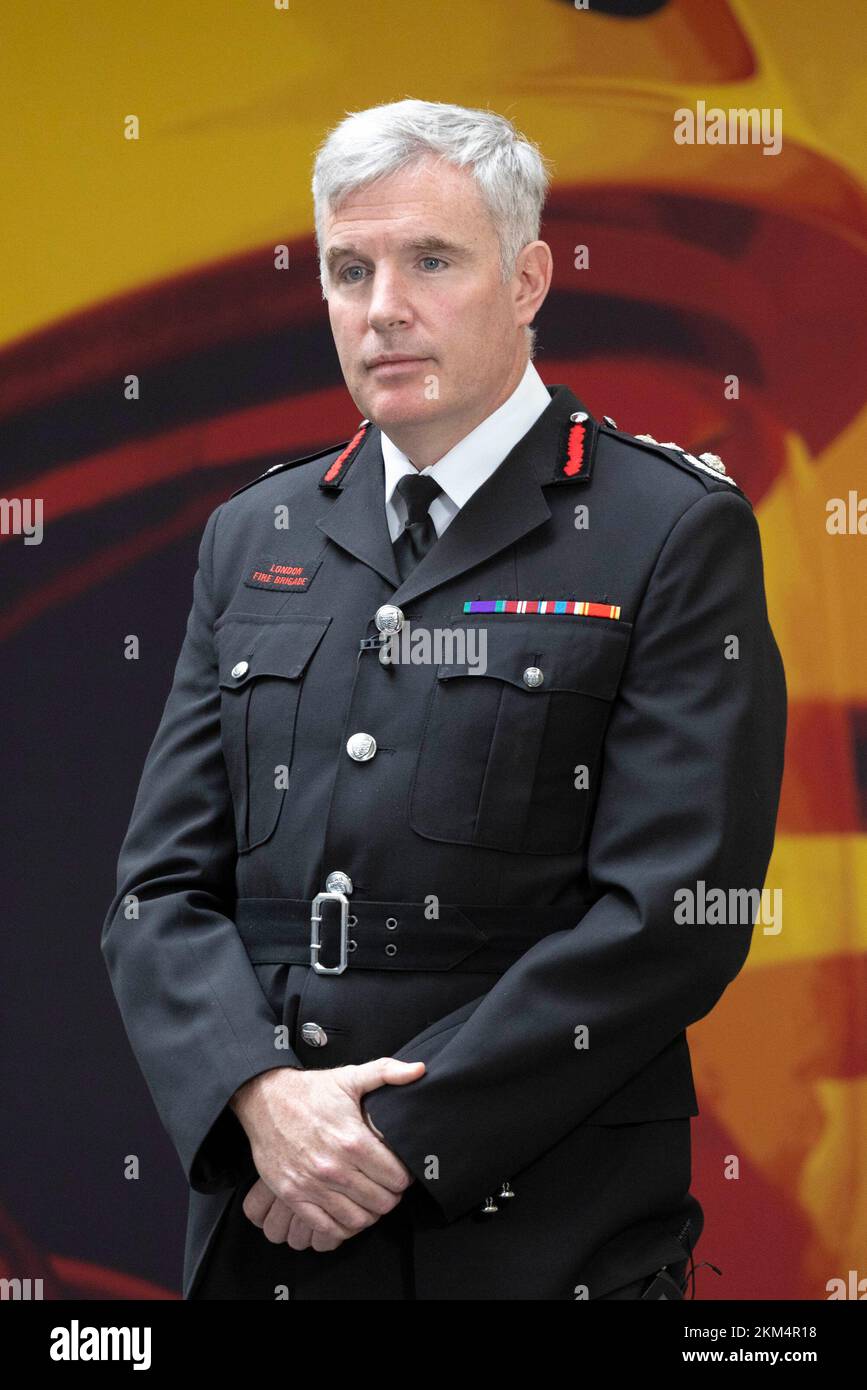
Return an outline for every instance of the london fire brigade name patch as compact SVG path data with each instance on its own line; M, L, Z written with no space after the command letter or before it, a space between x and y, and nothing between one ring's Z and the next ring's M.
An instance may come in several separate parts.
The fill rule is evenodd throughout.
M245 571L244 582L246 586L273 590L281 592L307 590L321 562L321 558L316 560L296 563L282 560L261 560Z

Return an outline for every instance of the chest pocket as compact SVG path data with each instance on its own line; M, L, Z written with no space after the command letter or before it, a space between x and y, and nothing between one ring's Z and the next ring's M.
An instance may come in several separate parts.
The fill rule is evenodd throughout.
M576 850L587 825L605 731L633 630L630 623L572 617L499 615L485 624L487 647L484 674L474 673L472 662L444 662L437 667L410 794L409 823L416 832L428 838L522 853L564 853ZM533 667L542 672L541 684L532 685ZM467 626L464 616L451 626Z
M224 759L233 800L238 852L246 852L270 838L276 827L283 803L294 746L296 721L305 671L332 618L302 615L275 618L270 624L260 616L229 615L215 633L219 652L219 683L221 694L221 735Z

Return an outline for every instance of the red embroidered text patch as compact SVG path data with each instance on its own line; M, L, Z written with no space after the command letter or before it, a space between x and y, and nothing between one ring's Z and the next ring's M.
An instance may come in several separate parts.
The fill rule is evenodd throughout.
M283 560L264 560L256 563L245 572L244 582L246 586L273 590L281 592L307 590L321 562L321 558L311 561L295 563Z

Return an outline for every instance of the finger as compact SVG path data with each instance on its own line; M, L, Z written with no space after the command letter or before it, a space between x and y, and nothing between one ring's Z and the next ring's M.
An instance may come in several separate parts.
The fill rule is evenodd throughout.
M302 1219L293 1213L287 1243L293 1248L298 1250L310 1248L322 1252L334 1250L343 1243L338 1236L324 1236L315 1231Z
M265 1219L262 1229L264 1234L269 1241L276 1244L284 1244L294 1215L292 1209L276 1198Z
M275 1200L274 1194L261 1178L258 1178L246 1195L242 1204L242 1209L250 1221L261 1228Z
M329 1220L331 1226L325 1227L321 1222L309 1222L321 1235L338 1235L342 1240L359 1233L379 1219L380 1212L369 1210L335 1187L320 1188L314 1187L306 1188L303 1201L308 1201ZM292 1208L300 1213L302 1205L296 1201L291 1201Z
M329 1189L336 1198L342 1198L366 1212L374 1219L379 1219L393 1209L401 1200L403 1192L394 1190L372 1179L360 1169L354 1169L343 1184L333 1182ZM345 1209L330 1206L332 1213L337 1221L342 1223L348 1214Z
M311 1227L294 1212L293 1212L286 1239L287 1243L292 1248L299 1251L311 1247L314 1232Z
M349 1066L343 1069L355 1074L347 1079L356 1088L359 1096L376 1089L385 1084L400 1085L408 1084L420 1078L426 1069L425 1063L421 1061L409 1062L386 1056L361 1064Z
M355 1185L349 1189L350 1195L363 1203L365 1194L370 1195L368 1183L399 1198L414 1180L414 1175L388 1145L386 1140L377 1137L365 1122L361 1121L364 1138L353 1151L357 1172Z
M317 1235L340 1241L346 1240L373 1225L375 1220L367 1211L346 1220L346 1224L341 1220L334 1220L330 1207L322 1207L315 1199L306 1198L302 1201L292 1201L293 1212Z
M311 1248L317 1251L322 1252L330 1251L339 1247L343 1242L337 1237L326 1237L312 1231L311 1236Z

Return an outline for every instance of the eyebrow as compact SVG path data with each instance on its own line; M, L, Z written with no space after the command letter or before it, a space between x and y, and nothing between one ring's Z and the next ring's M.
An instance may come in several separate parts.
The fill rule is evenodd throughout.
M427 236L399 243L398 249L402 251L414 251L443 253L456 257L466 255L466 248L433 234ZM365 259L365 253L352 245L331 246L326 253L325 260L329 270L339 260L347 256Z

